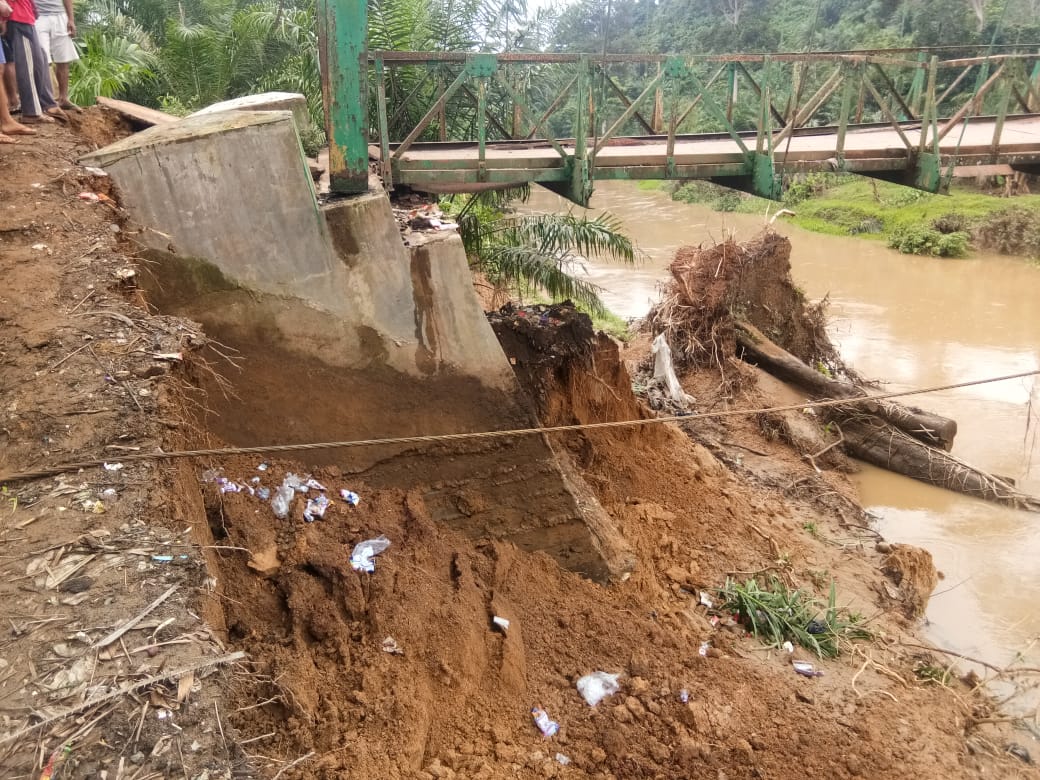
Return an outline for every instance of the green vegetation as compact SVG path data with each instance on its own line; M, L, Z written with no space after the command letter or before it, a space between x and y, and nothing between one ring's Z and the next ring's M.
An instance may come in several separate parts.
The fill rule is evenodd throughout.
M621 232L619 221L607 214L591 219L572 214L526 214L516 212L510 204L516 199L526 199L529 189L525 187L512 190L492 191L443 201L441 206L458 220L460 234L473 267L482 272L493 285L522 295L543 292L555 300L570 299L607 324L607 311L599 297L597 286L574 275L585 258L597 256L616 262L632 264L636 261L637 252L630 239ZM616 329L619 323L613 321L612 327Z
M736 614L741 622L757 637L772 647L780 648L785 641L792 641L813 652L819 657L837 657L842 649L842 644L857 639L870 639L872 634L863 626L863 617L836 606L836 585L831 582L828 604L823 611L813 596L799 589L792 590L776 576L770 578L766 589L753 579L741 584L729 579L719 592L723 602L722 609Z
M973 247L1008 254L1040 257L1040 195L1019 196L1012 199L998 197L955 183L949 195L934 195L910 188L851 175L829 174L810 174L790 182L782 206L796 211L789 221L807 230L834 235L855 236L882 241L904 253L945 257L965 257ZM708 182L695 181L673 187L672 198L684 202L702 204L723 212L763 213L780 208L778 204Z

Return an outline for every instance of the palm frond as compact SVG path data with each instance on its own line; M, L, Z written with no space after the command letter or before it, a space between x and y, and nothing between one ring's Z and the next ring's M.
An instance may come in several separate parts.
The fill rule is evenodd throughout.
M535 290L543 290L555 300L569 299L586 307L591 313L602 314L605 308L599 296L600 289L597 285L576 277L568 262L547 254L532 246L514 245L494 245L486 248L480 259L479 265L493 282L511 284L518 288L518 292L529 292Z
M592 219L568 214L546 214L518 215L504 218L488 228L494 232L510 234L510 243L533 245L546 254L568 254L577 252L586 257L605 257L615 262L634 264L637 259L637 252L631 240L623 233L620 221L607 213Z

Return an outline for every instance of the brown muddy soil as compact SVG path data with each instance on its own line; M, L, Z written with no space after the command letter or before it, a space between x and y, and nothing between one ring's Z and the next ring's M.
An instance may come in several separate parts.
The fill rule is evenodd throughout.
M1001 723L988 700L954 679L947 688L916 678L915 665L946 666L944 657L900 646L914 635L864 521L841 474L817 472L786 444L765 434L752 417L720 424L654 425L554 435L632 546L639 564L628 579L605 588L562 568L551 558L435 520L423 496L437 471L415 472L411 489L391 489L335 463L234 457L144 463L13 484L0 512L0 601L15 630L0 637L0 765L3 777L36 778L51 754L63 759L60 777L231 777L329 778L568 778L1037 777L1036 771L1004 752L1010 741L1026 742ZM82 174L71 161L86 145L73 131L46 127L40 137L0 151L0 234L3 272L0 472L89 457L185 447L217 439L198 426L196 379L213 357L190 322L149 314L114 272L131 263L113 239L119 215L106 205L78 201ZM826 675L811 679L794 674L789 656L712 619L699 597L726 580L770 573L823 595L835 579L840 601L867 616L876 639L851 645L839 660L814 660ZM575 315L559 312L534 336L519 325L512 355L545 425L648 417L633 395L627 363L643 358L640 343L624 352L602 335L555 357L551 332ZM311 475L328 487L334 502L322 520L307 524L301 494L284 520L250 492L221 492L208 468L252 488L277 486L286 472ZM738 397L720 398L718 375L704 371L683 378L701 406L759 404L769 391L749 377ZM73 713L95 696L223 653L243 650L243 661L170 677ZM594 669L621 674L621 691L593 708L580 699L574 681ZM383 534L392 541L370 574L352 570L349 559L356 542ZM107 651L91 646L174 585L178 589ZM530 719L536 705L560 723L560 734L545 740ZM154 355L175 350L186 358L160 371ZM58 589L80 575L91 580L77 595ZM357 508L337 499L342 487L361 495ZM49 588L63 560L72 572ZM490 621L494 615L511 621L504 633ZM272 409L275 422L292 413L291 407Z

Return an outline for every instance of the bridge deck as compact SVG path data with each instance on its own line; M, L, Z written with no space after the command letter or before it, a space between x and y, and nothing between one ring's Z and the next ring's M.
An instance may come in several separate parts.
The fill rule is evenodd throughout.
M437 191L470 191L498 183L529 181L563 181L568 175L564 159L545 141L507 141L487 144L482 172L477 143L415 143L394 163L394 182ZM699 178L737 176L746 173L744 154L730 135L684 136L675 139L672 167L668 165L666 136L615 139L595 155L594 177L598 179L625 178ZM1040 115L1009 116L1004 124L997 149L993 148L995 121L991 118L972 119L966 127L958 123L939 144L944 165L966 166L987 164L1040 165ZM867 173L907 169L910 159L907 148L892 125L850 128L845 138L844 170ZM833 170L836 160L837 128L819 128L799 133L774 148L774 161L777 171ZM901 129L914 150L918 149L920 123L907 123ZM560 142L569 157L574 152L574 140ZM755 136L749 133L743 141L750 150L755 150ZM373 146L370 151L377 160L380 150Z

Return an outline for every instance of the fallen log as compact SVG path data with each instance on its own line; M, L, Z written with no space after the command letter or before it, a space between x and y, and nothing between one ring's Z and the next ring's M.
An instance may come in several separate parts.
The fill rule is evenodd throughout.
M735 325L738 354L746 361L754 364L781 380L797 385L818 398L863 398L869 396L862 388L824 375L774 343L751 324L738 320ZM856 403L856 409L867 412L883 419L915 439L948 451L952 446L957 430L956 421L922 410L889 401L869 401Z
M1040 512L1040 499L1021 492L1005 480L977 469L943 450L931 447L889 424L867 415L848 417L840 422L845 448L849 455L882 468L940 487L1019 509Z
M1009 481L979 470L947 452L956 432L956 423L946 418L890 402L856 401L850 404L827 407L824 414L839 425L842 437L841 445L849 455L882 468L946 489L1020 509L1040 512L1040 499L1018 491ZM861 388L824 376L775 344L747 323L737 322L736 335L741 357L781 380L794 384L818 397L854 399L868 397Z

